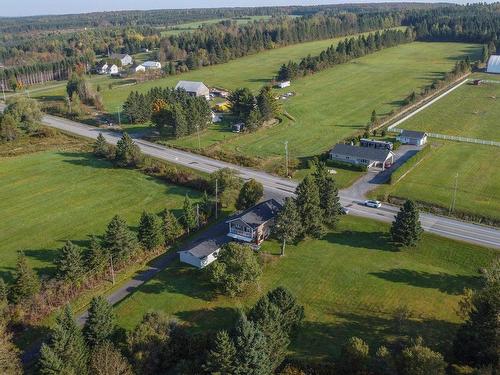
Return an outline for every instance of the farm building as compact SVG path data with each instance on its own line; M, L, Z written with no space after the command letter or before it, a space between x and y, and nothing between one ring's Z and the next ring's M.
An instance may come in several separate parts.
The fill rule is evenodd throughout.
M404 130L395 138L403 144L407 144L420 146L424 145L427 141L427 133L423 132L407 130Z
M206 101L210 99L210 92L206 85L205 86L202 82L188 81L179 81L175 87L175 89L183 89L189 94L193 96L200 97L205 97Z
M112 59L115 59L120 61L122 66L124 66L131 65L133 61L131 56L127 54L113 54L109 57Z
M145 69L146 70L154 70L161 69L161 63L156 61L147 61L141 64Z
M145 72L146 68L141 64L141 65L134 66L133 65L132 70L137 73L140 72Z
M487 72L490 73L500 73L500 55L491 55L488 61L487 68Z
M344 144L336 144L329 154L330 159L346 163L358 165L363 165L368 168L379 167L383 170L393 163L394 156L393 152L387 149L367 147L361 147Z
M110 66L109 66L108 70L108 74L113 75L118 74L119 70L118 66L114 64Z
M384 141L369 139L362 138L360 141L360 146L363 147L369 147L379 149L385 149L392 150L393 146L392 142Z
M96 67L96 72L99 74L107 74L109 66L105 61L102 61L98 63Z

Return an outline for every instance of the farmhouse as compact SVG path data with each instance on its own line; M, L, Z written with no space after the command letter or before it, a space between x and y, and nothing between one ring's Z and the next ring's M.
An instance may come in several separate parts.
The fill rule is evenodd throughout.
M206 101L210 99L210 92L206 85L205 86L202 82L188 81L179 81L175 87L175 89L183 89L189 94L196 97L205 97Z
M395 138L403 144L407 144L420 146L424 145L427 141L427 133L423 132L407 130L404 130Z
M147 61L141 64L145 69L146 70L154 70L161 69L161 63L156 61Z
M360 141L360 146L363 147L369 147L379 149L379 148L384 149L392 150L393 146L392 142L370 139L362 138Z
M383 170L392 164L394 156L393 152L387 149L366 147L360 147L343 144L338 144L329 152L330 159L357 165L363 165L368 168L375 167L381 167Z
M115 59L120 61L122 66L124 66L131 65L133 61L131 56L127 54L113 54L109 57L112 59Z
M491 55L488 61L487 68L487 72L490 73L500 73L500 55Z

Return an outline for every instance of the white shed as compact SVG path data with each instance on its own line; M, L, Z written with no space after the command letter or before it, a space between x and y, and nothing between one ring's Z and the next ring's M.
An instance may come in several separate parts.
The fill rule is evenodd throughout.
M490 73L500 73L500 55L491 55L488 61L487 68L487 72Z

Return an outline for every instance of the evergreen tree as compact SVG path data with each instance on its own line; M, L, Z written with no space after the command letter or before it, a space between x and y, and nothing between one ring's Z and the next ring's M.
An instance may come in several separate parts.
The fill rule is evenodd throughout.
M135 143L132 139L127 133L123 133L122 138L117 142L116 149L115 161L118 166L125 167L135 167L141 162L142 156L140 149Z
M213 374L227 375L231 375L235 372L234 365L236 350L233 342L227 331L222 331L218 331L215 337L213 344L208 352L206 362L203 368L206 371Z
M39 367L41 375L74 374L87 374L87 365L88 351L82 333L74 319L71 308L67 305L61 313L57 317L49 342L43 344L40 353Z
M93 152L96 156L101 157L106 157L108 154L109 148L107 143L102 133L99 133L99 134L93 146Z
M351 375L362 375L367 374L369 359L369 347L362 339L352 336L342 348L339 362L337 367L340 373L340 374Z
M13 303L18 303L33 296L40 291L40 281L37 275L29 265L25 256L23 252L19 252L15 271L14 282L12 286L11 293L11 298Z
M287 289L283 287L277 287L266 294L271 303L278 307L282 316L282 323L285 330L290 334L297 330L305 316L304 307L298 303L297 298Z
M377 115L375 110L373 110L371 114L370 123L373 125L375 125L377 121Z
M100 241L98 237L92 234L90 240L90 245L88 250L87 259L88 268L93 275L98 274L104 271L108 263L109 256L105 250L102 246Z
M263 120L259 111L257 108L255 108L251 110L249 114L245 120L245 126L247 130L251 132L255 131L261 127L263 122Z
M214 203L209 197L206 191L204 191L200 205L203 214L204 220L204 221L208 221L211 216L212 216L214 209Z
M313 175L320 194L320 204L323 214L323 220L324 224L331 228L335 228L342 211L342 207L340 203L340 198L339 198L337 185L334 177L330 175L326 167L325 163L320 162L316 164L316 170Z
M257 101L257 105L263 120L266 121L270 120L275 117L279 115L281 111L280 102L275 98L275 94L272 90L270 86L265 86L261 88L261 89L256 99Z
M191 229L195 228L197 224L197 220L196 211L188 195L186 195L183 206L183 211L182 222L186 231L189 235L190 229Z
M124 219L117 215L115 215L108 225L104 237L104 246L115 260L123 261L128 260L137 247L137 244L135 236L128 228Z
M410 200L407 200L396 216L391 228L391 235L392 241L400 246L415 246L419 240L423 230L420 225L418 208L414 202Z
M19 355L19 350L16 345L12 341L12 334L8 330L6 323L0 320L0 373L7 375L22 375L23 373L22 367Z
M114 332L116 325L116 318L114 314L112 306L109 303L104 297L100 296L92 298L88 312L88 316L83 329L83 333L88 346L92 348L102 344L111 339L111 337Z
M138 238L143 247L148 250L152 250L164 244L165 240L163 234L162 221L157 215L144 211L141 216L139 225L138 230Z
M1 312L1 307L8 303L8 287L3 278L0 277L0 310Z
M161 214L163 225L162 224L165 241L165 245L168 246L170 245L183 234L183 229L181 225L178 220L172 212L166 209Z
M56 261L56 265L58 274L58 277L62 280L71 282L77 285L81 282L85 274L85 264L83 254L80 248L72 243L71 241L67 241L60 251L60 253Z
M89 363L89 374L96 375L132 375L134 374L130 365L125 357L108 341L97 347L92 351Z
M256 100L252 92L247 88L240 88L230 93L229 100L231 104L233 114L243 121L247 120L249 116L251 111L255 108L256 104Z
M253 206L262 198L264 191L263 185L255 180L251 179L244 183L241 189L238 197L236 203L236 208L239 210L244 210L249 208Z
M323 221L323 216L320 204L320 197L318 188L311 176L306 176L302 182L298 186L296 190L296 196L297 194L296 202L300 217L304 234L314 238L319 238L324 234Z
M276 237L281 241L282 245L281 255L285 255L285 247L287 243L290 243L298 239L302 233L302 228L301 219L295 201L291 198L286 198L285 202L281 211L277 214L273 230Z
M447 365L441 354L433 351L429 348L424 346L421 338L417 338L413 344L402 351L400 360L401 364L400 375L420 375L424 374L443 375L445 374L445 370Z

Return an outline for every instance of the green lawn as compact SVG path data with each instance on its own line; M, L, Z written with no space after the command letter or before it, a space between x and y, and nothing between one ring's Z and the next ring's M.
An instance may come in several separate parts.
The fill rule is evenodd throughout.
M323 240L308 240L296 246L288 246L285 258L278 257L279 244L268 240L263 247L265 254L265 272L259 287L248 295L233 299L214 295L198 270L176 263L118 305L116 309L121 327L132 329L147 311L160 310L187 323L197 332L230 327L237 314L237 309L250 307L259 296L274 287L281 285L290 289L306 309L305 323L291 347L293 356L319 360L336 356L341 343L353 334L362 337L373 343L393 339L399 335L422 335L430 345L446 351L459 321L454 311L464 287L477 286L477 269L490 261L494 251L426 234L417 249L396 252L387 243L388 226L379 222L352 217L343 217L337 231L329 234ZM411 312L411 320L405 323L400 334L392 317L395 309L406 305Z
M165 208L180 210L186 193L193 197L197 197L199 193L183 188L169 185L136 171L112 168L109 162L96 159L89 153L74 151L48 151L7 158L0 158L0 211L4 219L1 226L0 237L0 276L10 279L10 273L15 265L18 250L23 250L36 270L42 273L54 271L51 263L58 249L69 239L83 246L90 234L102 234L109 220L116 214L123 216L131 226L137 225L141 212L146 209L157 212Z
M498 83L487 83L477 86L468 83L463 85L451 93L403 123L399 126L405 129L426 131L435 133L476 138L487 140L500 141L500 127L498 126L500 117L500 79L497 78ZM495 76L488 76L482 75L481 77L485 79L495 79ZM472 80L476 77L472 75Z
M385 185L373 192L372 196L382 196L388 194L394 196L412 199L431 203L448 209L453 197L455 178L458 172L458 185L456 199L456 210L478 214L496 219L500 219L500 173L500 148L497 147L455 142L440 142L433 140L434 150L419 165L395 185Z

